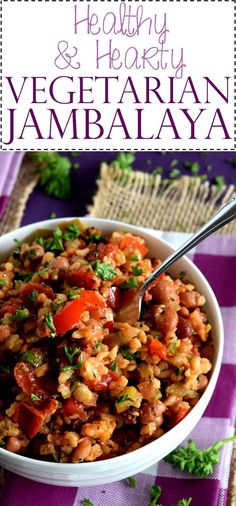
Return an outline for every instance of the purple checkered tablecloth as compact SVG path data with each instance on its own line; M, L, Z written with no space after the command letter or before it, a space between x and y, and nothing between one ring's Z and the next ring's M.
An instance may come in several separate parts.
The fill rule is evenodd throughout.
M228 443L222 450L220 465L216 466L213 476L206 479L199 479L178 470L173 470L170 465L162 461L136 476L137 488L131 489L125 480L112 484L93 487L68 488L45 485L30 481L8 472L6 474L6 483L0 501L1 506L42 506L50 504L54 506L79 506L84 498L88 498L97 506L148 506L150 487L156 483L162 487L161 505L166 506L174 505L179 499L192 497L192 506L222 506L226 504L226 500L232 449L232 444ZM193 437L200 448L204 448L222 438L233 435L235 423L236 401L236 255L236 236L214 236L197 246L190 256L193 261L202 271L211 285L220 304L224 323L225 335L225 347L220 376L213 397L202 418L189 437ZM159 236L177 246L189 235L173 232L154 232Z
M24 153L20 152L18 153L13 152L9 153L0 153L0 220L1 220L16 180Z

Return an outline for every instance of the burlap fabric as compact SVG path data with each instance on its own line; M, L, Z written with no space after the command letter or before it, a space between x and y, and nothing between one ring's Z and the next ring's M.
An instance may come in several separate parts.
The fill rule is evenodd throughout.
M120 220L140 226L144 226L156 229L193 232L199 228L232 196L236 196L235 187L231 185L220 189L207 181L203 182L197 177L183 176L179 179L171 183L163 181L160 175L155 176L137 171L127 174L118 167L109 166L105 163L101 165L100 177L98 184L98 191L94 198L93 204L89 209L91 216ZM219 233L230 234L236 233L236 220L222 228Z

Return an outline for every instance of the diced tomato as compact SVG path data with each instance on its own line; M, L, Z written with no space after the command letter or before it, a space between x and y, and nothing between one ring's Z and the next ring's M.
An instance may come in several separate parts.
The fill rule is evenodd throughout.
M116 380L119 376L117 373L111 370L109 370L107 374L101 377L101 380L97 380L95 379L91 381L86 382L86 383L93 391L98 392L104 392L108 391L110 382Z
M127 248L132 249L138 249L140 252L142 256L144 256L148 253L149 249L146 246L140 239L129 235L130 234L125 234L122 238L119 245L122 250Z
M80 297L73 300L69 302L61 309L56 313L53 319L54 325L56 329L56 334L58 335L63 334L74 327L78 323L83 312L87 310L93 310L99 307L103 307L105 306L104 302L100 296L96 292L88 290L83 290L80 295Z
M75 271L71 271L66 274L65 279L67 283L71 286L75 286L82 287L88 289L93 289L97 287L97 281L95 276L93 272L80 269L81 270Z
M180 401L179 405L173 406L172 411L170 417L170 426L172 427L176 425L188 414L190 407L185 405L182 405ZM187 403L182 403L185 404Z
M162 343L156 339L151 339L153 340L149 341L148 346L149 351L151 354L158 355L161 359L166 360L167 356L166 351L166 346Z
M118 245L114 243L109 243L107 244L98 244L97 249L97 259L99 260L103 260L104 256L109 256L110 258L114 258L118 250Z
M54 293L51 287L47 286L42 283L37 283L29 282L20 292L20 297L29 302L29 298L28 295L34 290L36 290L39 294L42 293L46 295L49 299L53 300L55 297ZM37 301L38 300L34 301L37 302Z
M13 421L19 424L19 425L23 431L29 439L33 438L40 430L44 422L49 420L50 416L54 413L58 405L57 401L53 399L48 399L44 401L41 401L37 404L23 401L19 403L13 416Z
M8 313L11 314L15 314L16 310L22 305L22 302L20 298L12 297L12 298L5 302L3 304L0 310L0 317L2 317L6 314Z
M106 302L107 302L107 306L111 308L112 309L116 310L119 308L121 297L121 293L119 288L117 287L112 287L108 289L108 296Z
M62 408L61 413L68 417L77 415L78 418L83 417L84 413L84 409L83 404L76 399L73 396L68 399L66 399Z
M33 366L30 364L22 361L17 363L14 369L14 375L17 383L25 394L29 395L34 394L46 400L49 396L45 389L43 387L41 382L39 378L35 375Z

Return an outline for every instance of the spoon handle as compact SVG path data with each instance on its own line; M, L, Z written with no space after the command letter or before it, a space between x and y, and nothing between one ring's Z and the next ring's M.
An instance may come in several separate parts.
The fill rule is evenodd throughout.
M142 294L151 286L158 276L171 266L173 263L206 238L211 234L235 218L236 218L236 199L232 198L205 224L182 245L175 251L170 255L154 270L141 287L140 294Z

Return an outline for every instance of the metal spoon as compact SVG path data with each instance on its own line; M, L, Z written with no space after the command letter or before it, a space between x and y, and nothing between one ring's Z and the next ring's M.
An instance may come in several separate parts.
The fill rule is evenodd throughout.
M236 218L236 199L232 198L205 224L181 246L164 260L150 275L139 288L138 291L130 290L129 294L129 298L125 297L116 317L116 321L125 322L132 324L139 320L141 312L142 302L144 294L153 284L159 275L168 269L173 263L214 232L235 218Z

